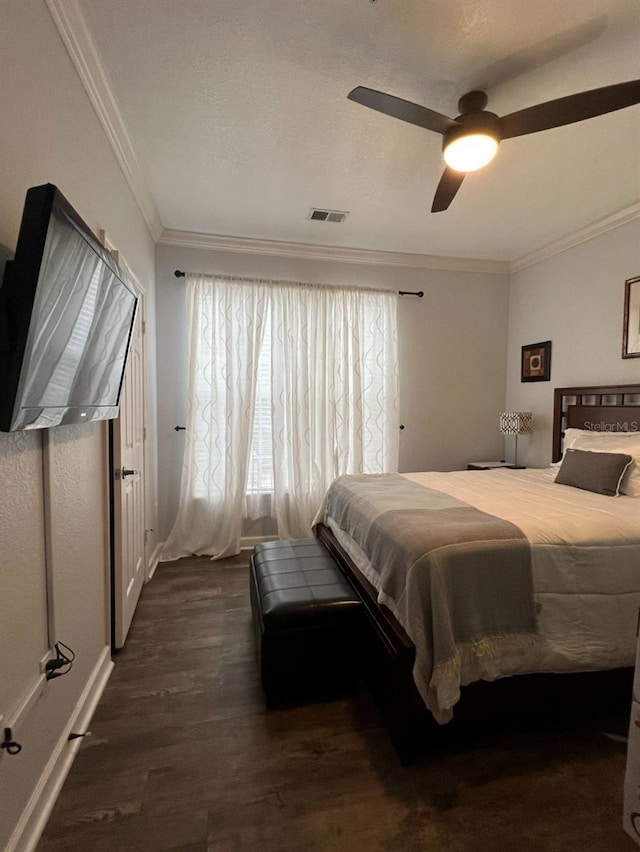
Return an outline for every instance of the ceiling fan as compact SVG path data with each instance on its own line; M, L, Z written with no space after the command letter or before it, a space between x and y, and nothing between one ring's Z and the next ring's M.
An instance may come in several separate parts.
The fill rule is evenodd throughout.
M634 80L579 93L539 104L501 117L485 109L488 99L484 91L472 91L462 96L458 102L459 116L451 118L421 105L359 85L348 94L349 99L390 116L441 134L443 138L443 154L446 166L435 193L431 212L441 212L448 208L461 185L466 173L483 167L493 159L502 140L562 126L594 117L640 103L640 80Z

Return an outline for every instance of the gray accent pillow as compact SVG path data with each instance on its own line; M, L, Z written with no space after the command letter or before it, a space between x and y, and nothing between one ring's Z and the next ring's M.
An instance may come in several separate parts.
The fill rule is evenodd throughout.
M626 470L633 460L631 455L620 453L592 452L569 448L566 452L555 480L557 484L567 485L609 496L618 496L620 483Z

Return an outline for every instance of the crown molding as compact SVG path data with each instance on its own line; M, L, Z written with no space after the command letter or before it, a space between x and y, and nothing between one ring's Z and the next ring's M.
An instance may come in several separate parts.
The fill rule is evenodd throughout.
M614 212L594 222L555 241L549 243L537 250L522 256L509 264L509 273L513 274L534 265L623 225L640 217L640 200L631 205Z
M178 247L274 256L299 259L329 261L366 265L411 268L506 275L510 272L508 262L382 251L269 240L206 234L184 231L164 229L158 240L159 244Z
M125 125L124 121L98 51L76 0L46 0L46 4L110 144L154 241L161 235L163 225Z
M621 226L640 217L640 200L545 245L510 262L504 261L403 253L330 246L217 235L167 229L163 230L158 240L159 244L190 248L275 256L312 260L334 261L344 263L492 274L510 275L532 266Z

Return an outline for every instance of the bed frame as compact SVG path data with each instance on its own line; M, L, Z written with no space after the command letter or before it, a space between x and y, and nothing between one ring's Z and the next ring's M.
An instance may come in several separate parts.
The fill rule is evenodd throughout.
M526 717L556 716L560 713L574 713L579 709L591 708L601 700L607 705L630 701L633 668L590 673L517 675L492 682L476 682L462 688L462 696L455 709L453 721L444 726L438 725L424 705L417 691L412 676L415 648L404 630L389 610L377 602L376 590L361 573L326 526L319 525L315 532L348 576L364 603L371 632L371 639L363 665L368 683L372 687L386 726L402 762L409 763L426 748L439 747L462 735L466 737L479 727L510 724ZM554 391L553 462L561 459L564 428L581 428L597 431L640 431L640 384L559 388Z

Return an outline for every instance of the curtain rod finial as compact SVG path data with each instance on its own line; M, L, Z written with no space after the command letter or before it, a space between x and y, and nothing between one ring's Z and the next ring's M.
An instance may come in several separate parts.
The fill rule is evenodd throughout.
M176 278L186 277L186 273L183 271L179 270L175 270L174 274Z

